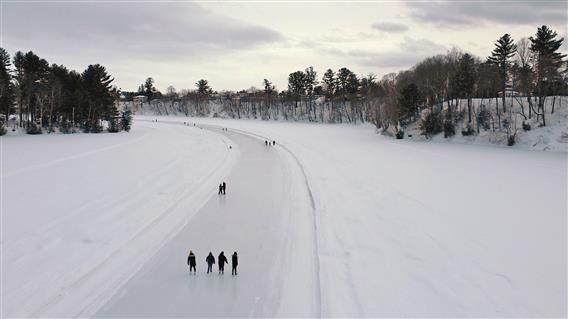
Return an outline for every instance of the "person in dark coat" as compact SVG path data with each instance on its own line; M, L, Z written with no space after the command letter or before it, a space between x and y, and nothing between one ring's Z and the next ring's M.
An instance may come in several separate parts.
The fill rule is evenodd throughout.
M232 256L232 275L237 275L237 272L238 258L236 250Z
M215 259L211 252L210 252L208 256L206 258L207 266L208 264L207 273L213 272L212 271L212 265L215 264Z
M268 141L265 140L265 146L268 146Z
M223 194L223 184L221 184L220 183L219 188L218 194Z
M192 268L195 275L196 271L196 258L193 252L190 250L188 257L187 263L190 267L190 274L191 272Z
M220 274L224 274L224 266L226 262L228 265L228 261L224 254L223 250L219 255L218 258L218 262L219 272Z
M226 194L226 184L224 181L222 184L222 193L225 194Z
M274 147L275 145L275 141L273 139L272 143Z

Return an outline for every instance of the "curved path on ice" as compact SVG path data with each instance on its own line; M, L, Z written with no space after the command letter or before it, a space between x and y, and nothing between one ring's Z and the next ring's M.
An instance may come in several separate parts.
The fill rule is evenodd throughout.
M227 179L227 194L213 196L206 204L175 237L162 247L150 261L100 309L96 316L107 317L178 317L197 316L202 317L299 316L318 316L319 308L317 276L315 263L313 221L309 206L309 194L301 171L289 152L279 147L268 147L259 139L244 134L208 127L225 135L238 146L240 157ZM236 250L239 255L239 276L232 276L230 264L225 266L225 275L219 275L216 264L213 273L206 274L205 256L211 251L217 257L222 250L230 261L230 255ZM190 275L186 263L187 254L191 248L197 255L197 275ZM161 125L180 125L180 123L164 123Z

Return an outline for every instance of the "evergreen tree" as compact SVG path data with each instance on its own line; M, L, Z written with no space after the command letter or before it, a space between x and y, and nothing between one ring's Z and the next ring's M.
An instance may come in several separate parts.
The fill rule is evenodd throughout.
M208 83L208 81L204 79L200 79L195 85L196 85L198 94L203 95L203 96L210 95L212 92L212 90Z
M265 79L263 80L264 92L266 96L270 96L274 94L275 92L275 87L272 82L267 79Z
M312 121L312 111L314 120L316 116L315 112L315 109L312 104L313 100L314 93L315 87L318 83L317 76L317 72L313 70L312 66L308 67L310 68L306 68L305 73L305 77L304 81L305 81L304 87L305 85L306 94L308 98L308 116Z
M116 133L120 131L120 128L119 121L122 121L122 117L117 108L113 107L110 111L110 113L108 117L108 125L109 125L107 129L109 133Z
M557 51L561 46L564 38L556 39L557 33L544 25L538 28L535 37L530 37L531 44L529 49L535 54L536 62L535 68L536 74L536 84L538 99L538 108L543 121L543 125L546 125L544 105L546 95L551 84L561 78L561 69L565 62L563 59L567 56Z
M114 79L107 73L106 68L98 64L93 65L89 65L82 75L83 84L85 88L86 97L88 108L87 116L83 120L84 131L96 133L101 132L102 128L101 122L102 118L107 120L116 113L116 107L114 103L115 99L115 92L111 85Z
M334 96L336 87L336 80L334 71L330 69L328 69L324 74L322 80L322 81L324 85L324 91L327 98L331 98Z
M270 118L269 111L269 110L272 106L273 100L276 93L276 89L272 82L267 79L263 79L264 95L264 106L265 106L263 114L262 113L263 118L267 119Z
M302 71L297 71L290 74L288 80L288 90L292 96L295 102L295 107L297 109L298 103L301 99L301 97L305 95L306 87L305 89L306 78L306 74Z
M513 40L509 34L505 34L500 38L499 38L495 44L495 48L492 52L491 56L487 59L489 63L493 64L498 65L501 84L502 100L503 112L506 113L506 108L505 104L506 98L505 94L506 90L506 86L508 78L508 74L511 64L510 60L515 54L516 50L516 46Z
M132 115L130 110L126 109L127 110L122 111L121 118L121 125L122 129L128 132L130 131L131 127L132 119Z
M150 101L154 98L154 96L156 90L154 86L154 80L152 77L148 77L144 83L143 86L144 95L147 96L149 102Z
M43 107L46 94L46 85L48 81L49 65L46 60L42 59L31 51L25 53L17 52L14 57L14 66L16 70L16 74L15 78L16 82L18 98L18 103L20 111L20 126L25 124L27 131L31 134L41 134L41 127L37 125L36 121L41 123L44 109Z
M419 107L424 101L422 94L416 84L410 83L403 88L400 93L398 100L398 116L400 120L404 121L408 118L411 122L415 118L418 113Z
M15 90L14 85L12 81L12 77L10 68L11 66L10 57L6 50L0 47L0 112L4 117L4 121L0 125L1 126L5 125L8 120L10 115L14 113L15 94Z
M199 81L195 83L195 84L197 88L197 109L199 113L203 115L207 113L205 107L210 95L211 95L213 91L212 90L208 83L208 81L204 79L200 79Z
M464 53L461 57L458 62L457 70L454 76L455 87L459 97L467 99L468 109L468 123L471 124L472 120L472 111L471 100L475 85L476 81L476 67L474 58L468 53Z

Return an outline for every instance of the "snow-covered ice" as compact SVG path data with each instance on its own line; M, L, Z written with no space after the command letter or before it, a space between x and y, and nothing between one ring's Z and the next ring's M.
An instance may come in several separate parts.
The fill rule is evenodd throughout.
M206 201L216 185L214 181L225 175L236 161L238 148L229 151L222 136L198 129L184 130L175 126L158 127L149 123L139 122L131 133L91 135L86 134L68 135L19 136L2 139L2 316L67 316L87 315L99 307L161 247Z
M276 316L297 317L316 316L319 312L319 287L316 283L313 240L309 240L313 233L313 221L311 209L302 204L309 202L301 172L288 159L288 154L280 148L266 146L259 139L231 132L223 133L238 145L241 155L231 174L227 176L227 194L214 196L180 233L160 250L150 262L120 290L95 316L108 317L182 317L190 315L200 317L269 317ZM235 278L231 274L230 264L225 266L225 275L218 274L217 265L213 265L213 274L205 274L205 257L211 250L218 264L217 255L223 250L228 259L234 250L239 252L239 274ZM198 274L188 275L186 257L190 248L196 253Z
M207 315L212 303L198 302L210 295L223 298L210 314L225 316L317 315L354 317L359 316L544 316L565 317L567 312L567 154L516 150L492 147L400 141L378 136L370 126L331 125L259 121L160 117L158 123L149 122L150 117L137 117L131 134L2 137L2 276L3 316L43 315L64 316L103 314L127 315L138 306L154 315ZM247 179L277 184L282 193L257 202L247 186L238 200L235 212L216 198L216 186L222 178ZM242 257L239 277L206 278L203 260L208 249L217 254L223 248L228 255L236 248ZM277 146L265 160L277 169L266 176L246 168L247 161L255 161L253 141L235 133L277 140ZM228 224L260 226L242 234L234 243L257 250L252 252L224 244L222 238L214 238L216 231L226 231L231 237L238 231L218 229ZM190 296L198 285L203 296L171 301L189 308L151 308L151 303L157 294L179 298ZM184 265L189 248L198 252L198 276L190 278ZM259 208L278 203L272 214L280 212L275 218L258 219ZM262 292L251 306L251 290L259 281ZM214 213L221 214L244 217L227 220L215 218ZM198 235L210 224L211 240ZM228 134L205 125L229 127ZM247 201L261 205L244 212ZM139 287L155 287L157 291L138 292ZM230 289L245 289L237 296L231 295ZM265 237L269 250L256 240ZM259 267L268 267L265 274L257 275ZM205 128L182 125L185 120ZM270 190L259 188L260 194L270 194Z

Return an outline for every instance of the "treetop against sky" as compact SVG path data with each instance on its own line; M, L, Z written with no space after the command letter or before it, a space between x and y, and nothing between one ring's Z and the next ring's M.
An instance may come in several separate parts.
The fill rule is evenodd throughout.
M115 84L125 90L135 90L146 77L153 76L160 91L171 85L179 89L192 87L196 80L206 77L214 88L235 90L255 86L260 87L264 78L271 79L279 90L286 89L288 73L311 66L321 74L328 68L336 70L346 65L358 74L374 73L379 76L410 67L425 57L445 52L455 46L482 57L489 56L496 38L508 32L515 40L533 35L537 27L546 24L558 31L560 37L566 37L567 5L565 1L484 2L466 1L444 2L233 2L136 1L94 1L3 2L1 9L2 37L0 45L11 52L31 50L53 63L63 64L80 71L90 64L101 63L117 78ZM561 51L567 52L565 43Z

